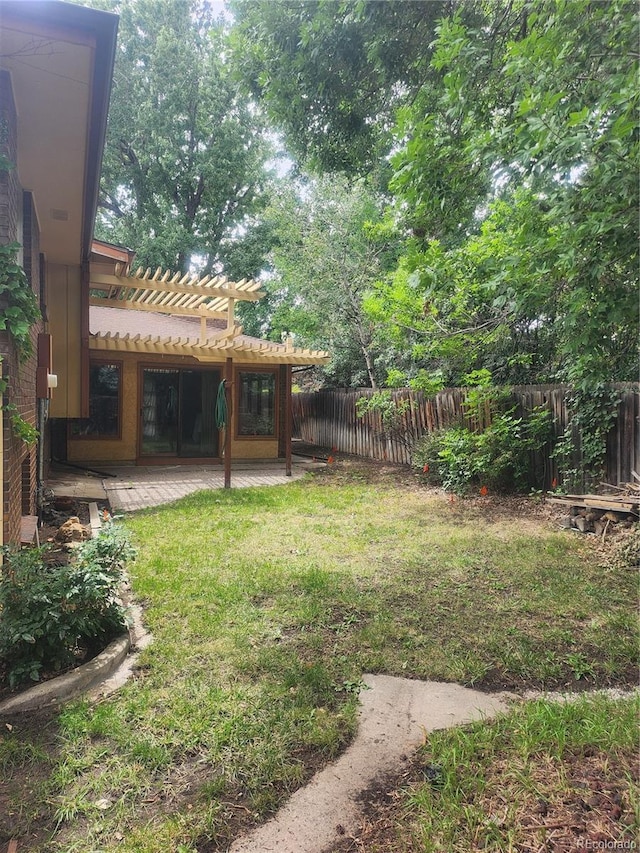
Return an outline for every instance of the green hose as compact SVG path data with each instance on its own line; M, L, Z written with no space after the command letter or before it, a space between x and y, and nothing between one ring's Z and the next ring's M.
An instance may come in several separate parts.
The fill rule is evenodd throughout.
M226 427L227 423L228 413L226 397L226 380L222 380L219 385L217 394L215 412L215 419L217 428L220 430Z

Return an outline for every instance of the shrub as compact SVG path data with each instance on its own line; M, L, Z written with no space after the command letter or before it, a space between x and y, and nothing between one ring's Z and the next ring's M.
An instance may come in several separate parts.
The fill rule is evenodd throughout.
M413 456L414 466L423 472L429 482L443 485L446 489L459 493L465 493L475 487L485 486L493 490L519 489L526 486L530 473L530 452L540 449L550 436L550 413L545 409L536 409L528 419L515 418L513 410L495 415L490 425L480 432L475 432L465 427L455 427L425 435L416 443Z
M43 549L5 550L6 562L0 573L0 655L5 661L11 687L28 679L38 681L44 671L62 669L74 663L78 647L85 647L91 652L97 651L125 628L125 612L118 595L125 563L136 556L125 532L110 524L95 538L81 545L70 563L47 565L43 560Z
M406 432L405 418L410 408L410 401L398 399L388 390L374 392L371 396L359 398L356 403L356 415L360 418L371 417L371 424L379 423L379 428L373 430L376 437L384 441L393 440L410 447L412 443L411 439Z

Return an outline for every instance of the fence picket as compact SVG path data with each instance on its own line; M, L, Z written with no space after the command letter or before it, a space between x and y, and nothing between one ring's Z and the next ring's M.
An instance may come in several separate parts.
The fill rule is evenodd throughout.
M410 465L410 446L421 435L468 421L464 411L465 389L457 388L445 389L429 399L421 392L403 389L392 392L397 404L408 400L409 408L402 418L403 428L398 438L383 438L381 418L376 411L358 419L355 408L359 398L373 396L372 388L296 393L292 397L293 420L293 436L305 442L335 449L339 452ZM607 482L618 486L630 481L633 470L640 470L640 383L619 383L614 386L621 394L617 420L608 438L606 472ZM569 422L566 401L569 391L567 386L540 385L536 386L517 386L512 389L518 412L524 415L541 406L548 408L553 418L553 439L550 445L532 459L536 469L544 472L544 486L549 489L558 479L558 465L552 454L553 447L564 433ZM486 426L491 422L488 408L481 414L479 426ZM578 456L571 464L580 465Z

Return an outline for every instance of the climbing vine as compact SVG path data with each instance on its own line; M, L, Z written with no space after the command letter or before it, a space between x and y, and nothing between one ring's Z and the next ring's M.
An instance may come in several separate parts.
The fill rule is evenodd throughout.
M23 364L32 353L33 347L30 331L32 325L40 319L40 313L38 302L25 273L17 260L17 253L20 247L17 242L0 245L0 330L6 330L11 335L19 362ZM6 404L1 407L9 413L14 433L29 445L39 437L36 429L23 419L13 404ZM0 172L8 172L12 165L5 155L0 154ZM8 384L7 380L0 376L0 396L6 393Z
M37 299L30 286L24 271L17 261L16 255L20 245L14 242L0 246L0 303L2 310L0 317L0 330L8 330L12 337L20 362L24 362L32 352L32 343L30 333L31 326L41 318Z
M567 401L570 417L566 430L556 446L554 454L558 464L565 488L573 489L599 482L603 475L606 462L607 438L617 419L617 409L620 399L616 391L604 382L594 382L591 386L574 389Z

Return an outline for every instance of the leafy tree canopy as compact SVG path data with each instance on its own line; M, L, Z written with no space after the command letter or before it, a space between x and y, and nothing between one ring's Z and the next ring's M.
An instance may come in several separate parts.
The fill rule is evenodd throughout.
M432 41L436 22L454 4L437 0L405 0L401 3L370 0L289 0L229 0L237 23L234 30L236 67L248 90L265 103L274 124L285 132L289 148L302 164L319 171L341 171L351 174L365 172L378 165L391 146L391 130L397 105L418 89L428 70L429 46Z
M440 367L444 358L451 382L466 369L491 365L504 381L568 380L575 383L636 378L638 229L638 22L634 5L620 0L600 4L579 0L490 4L483 26L471 26L460 11L440 23L430 65L440 78L400 112L392 188L398 209L414 233L395 279L372 310L396 317L395 332L410 327L415 356Z
M332 386L368 385L375 386L386 373L380 363L382 354L375 344L373 324L363 311L363 298L378 279L388 273L395 265L400 244L394 231L383 224L381 200L360 181L352 183L338 176L326 176L281 185L264 217L273 230L275 245L271 254L272 272L264 284L268 295L256 305L245 308L246 315L257 312L262 333L278 339L285 332L295 332L297 343L330 350L333 361L323 370L325 383Z
M369 172L389 168L391 173L389 223L406 233L406 246L394 275L362 294L378 352L395 353L394 380L460 383L469 370L490 369L497 382L570 381L576 383L635 378L637 345L638 147L638 21L635 4L626 0L595 3L584 0L461 0L449 3L382 3L359 0L271 3L266 0L231 0L236 16L236 60L251 91L260 96L297 156L321 171Z
M227 38L222 21L213 19L209 5L195 0L94 0L94 4L120 14L119 36L103 171L97 233L103 238L135 248L140 264L161 265L171 269L187 269L194 256L206 272L221 269L233 254L233 267L239 267L238 245L248 235L263 201L267 176L264 165L269 152L257 107L240 92L230 76ZM252 275L261 266L254 257L244 275Z

